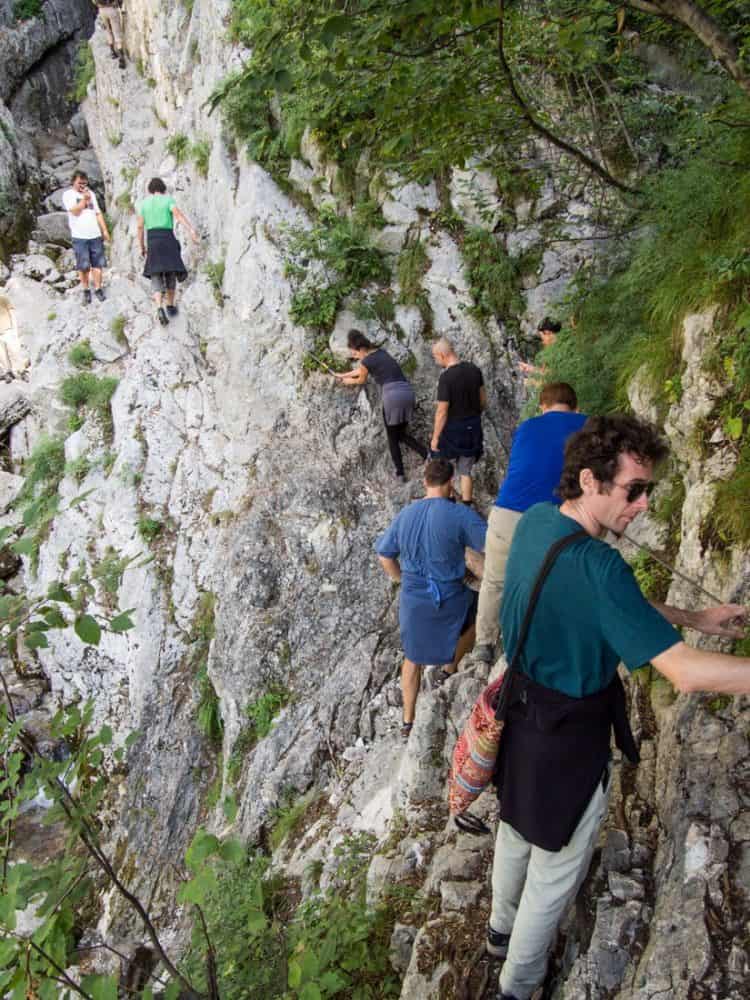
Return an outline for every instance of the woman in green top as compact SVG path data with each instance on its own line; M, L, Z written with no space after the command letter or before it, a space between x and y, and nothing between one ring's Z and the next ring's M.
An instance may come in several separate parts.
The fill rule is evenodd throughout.
M193 241L197 243L199 238L192 224L176 205L174 198L166 194L166 186L160 178L153 178L148 185L149 196L139 204L137 217L138 233L141 254L146 257L143 275L151 279L158 320L164 326L176 313L175 298L176 282L185 280L187 272L181 257L181 248L173 232L174 222L180 222L189 232ZM162 305L162 295L166 296L166 312ZM144 229L147 234L148 250L144 241Z

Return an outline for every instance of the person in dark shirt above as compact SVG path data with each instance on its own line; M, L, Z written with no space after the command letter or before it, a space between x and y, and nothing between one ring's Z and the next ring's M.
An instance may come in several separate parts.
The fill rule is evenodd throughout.
M484 569L478 605L475 657L483 662L493 663L506 566L515 527L523 513L536 503L544 502L561 503L555 492L562 471L565 442L570 435L584 426L587 416L576 412L578 403L575 391L568 383L558 382L545 385L540 396L541 415L522 422L514 434L506 475L489 516Z
M471 505L473 493L472 470L474 465L483 453L483 441L481 415L486 406L486 392L481 371L476 365L459 359L451 342L443 337L432 346L434 362L444 369L438 381L437 402L431 445L432 452L455 462L460 479L461 501Z
M423 460L427 458L428 449L408 432L407 426L413 414L415 403L414 391L396 360L386 351L371 343L360 331L352 329L348 332L347 343L352 359L359 361L359 366L350 372L333 374L345 385L363 385L370 374L377 384L382 387L382 410L390 454L394 464L396 479L405 481L405 476L400 444L405 444L420 455Z

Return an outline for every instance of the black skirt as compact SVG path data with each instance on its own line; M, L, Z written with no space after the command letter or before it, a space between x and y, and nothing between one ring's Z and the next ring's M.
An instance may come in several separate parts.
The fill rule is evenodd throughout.
M149 279L152 275L174 273L180 283L187 278L187 271L181 257L181 247L172 229L147 229L147 255L143 275Z

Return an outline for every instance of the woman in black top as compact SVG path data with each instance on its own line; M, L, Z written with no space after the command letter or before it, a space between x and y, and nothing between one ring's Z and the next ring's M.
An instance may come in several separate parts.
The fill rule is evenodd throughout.
M403 481L405 477L400 445L401 441L420 455L422 459L427 459L428 449L407 432L407 425L413 414L415 403L414 391L395 359L383 349L371 343L359 330L349 330L347 343L352 359L359 361L359 366L350 372L333 374L345 385L363 385L370 374L382 388L383 417L388 439L389 450L394 464L396 477Z

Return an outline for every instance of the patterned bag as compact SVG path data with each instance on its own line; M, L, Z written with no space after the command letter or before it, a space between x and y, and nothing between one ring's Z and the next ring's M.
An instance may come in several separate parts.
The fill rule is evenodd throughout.
M473 707L469 718L454 748L449 785L449 806L451 817L464 812L490 782L497 755L504 721L495 720L496 702L505 674L484 689Z
M589 535L582 529L563 537L553 544L547 553L534 584L512 659L507 669L500 677L485 688L474 705L469 718L454 748L448 793L450 814L455 818L461 815L490 783L497 757L509 699L511 675L518 667L521 653L528 631L533 611L546 578L560 552L574 541Z

